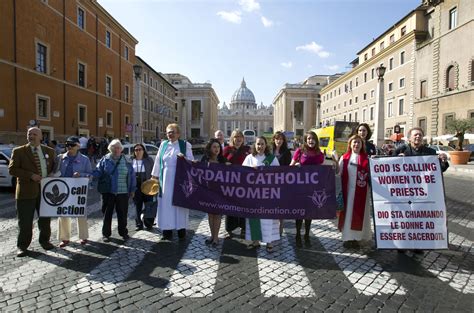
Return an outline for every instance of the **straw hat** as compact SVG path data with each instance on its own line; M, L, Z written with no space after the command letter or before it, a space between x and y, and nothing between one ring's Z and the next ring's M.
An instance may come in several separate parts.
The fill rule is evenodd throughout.
M152 178L152 179L147 180L142 183L141 188L142 193L146 195L152 196L156 195L159 191L159 181L155 179Z

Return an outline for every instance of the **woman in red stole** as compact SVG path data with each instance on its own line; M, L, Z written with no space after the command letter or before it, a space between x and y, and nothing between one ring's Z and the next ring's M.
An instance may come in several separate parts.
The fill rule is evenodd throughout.
M368 156L365 150L363 138L358 135L354 135L349 138L347 152L339 159L339 171L341 175L342 189L344 201L344 211L340 212L338 227L342 234L342 239L345 248L355 248L359 247L361 241L372 239L370 219L370 207L368 191L369 191L369 161Z

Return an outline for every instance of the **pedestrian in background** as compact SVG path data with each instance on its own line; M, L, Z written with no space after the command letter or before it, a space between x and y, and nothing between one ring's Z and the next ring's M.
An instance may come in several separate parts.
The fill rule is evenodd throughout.
M40 144L42 139L42 131L37 127L28 128L27 136L28 144L13 149L9 167L9 174L17 178L17 182L15 198L19 230L17 241L17 257L23 257L28 255L28 248L31 243L33 232L33 223L35 210L39 216L41 193L41 179L47 177L52 173L54 168L55 152L52 148ZM46 251L55 248L50 242L51 231L50 222L50 217L38 217L39 239L40 244Z
M291 166L321 165L324 161L324 155L321 151L319 145L319 140L317 135L312 131L307 131L304 136L302 147L297 149L294 154L293 158L289 166ZM303 220L298 218L296 221L296 247L302 247L301 231ZM310 237L311 219L305 219L305 231L304 240L306 245L310 247Z
M201 158L201 162L206 163L218 163L225 164L226 160L223 156L221 142L217 139L214 138L209 140L209 141L206 145L203 157ZM205 244L215 247L219 244L219 240L218 236L222 218L220 214L214 214L208 213L208 217L211 234L211 237L205 240Z
M248 248L252 249L260 247L260 241L266 244L266 249L270 254L273 250L273 242L280 239L279 224L279 220L275 219L246 218L246 240L252 241ZM257 137L251 154L246 157L242 164L244 166L252 167L256 168L260 166L278 166L279 164L278 159L271 153L265 137L261 136L262 137Z
M67 138L66 145L67 152L58 156L57 161L57 171L59 171L60 177L72 177L76 178L83 177L90 177L92 173L92 169L90 161L87 156L85 156L79 152L80 146L79 138L74 136ZM58 217L58 239L62 242L58 245L62 248L66 246L70 243L71 231L71 217ZM86 215L82 217L77 217L77 227L81 245L88 243L88 228Z
M133 149L132 158L132 163L133 167L136 177L136 188L134 198L133 198L136 210L136 215L135 219L136 223L136 231L143 230L144 226L144 222L141 217L145 203L153 201L153 196L146 195L142 193L141 189L142 183L151 178L151 173L154 165L154 161L148 154L143 144L139 143L134 145ZM146 226L149 231L152 227L154 222L148 223L148 221Z
M372 131L367 123L360 123L356 128L355 132L352 134L354 135L356 134L362 138L364 142L364 146L365 150L368 155L369 156L376 155L377 151L375 145L369 141L372 135Z
M172 240L173 230L177 230L179 239L183 240L186 236L186 230L189 224L189 209L176 206L172 204L174 189L174 184L178 157L184 157L189 160L193 161L194 159L192 152L192 145L184 140L180 140L180 129L177 123L172 123L167 126L166 131L166 135L168 139L162 142L155 160L152 172L152 178L158 178L160 183L160 198L158 202L158 225L162 232L164 240Z
M364 142L364 138L358 135L354 135L349 138L346 153L340 158L338 166L338 171L341 175L341 184L344 202L344 210L340 212L339 216L338 227L342 234L342 239L344 247L349 248L358 248L362 241L366 241L370 240L372 236L370 222L370 204L368 192L369 190L369 157L365 150Z
M227 161L234 165L242 165L242 164L246 157L250 152L249 146L244 145L244 136L242 130L237 129L232 132L230 139L229 146L225 147L223 154ZM244 218L232 216L227 215L225 221L225 228L228 233L227 239L233 238L233 230L239 227L241 228L241 232L240 237L243 238L245 237L245 227L246 223Z
M119 139L113 139L108 146L109 153L100 160L93 172L93 176L99 179L98 189L102 194L102 198L103 204L102 208L103 214L103 222L102 233L104 242L110 242L112 218L115 210L117 214L118 226L119 235L125 240L129 239L127 225L127 221L129 198L133 198L136 187L136 177L131 163L122 153L123 147ZM101 188L101 181L105 182Z

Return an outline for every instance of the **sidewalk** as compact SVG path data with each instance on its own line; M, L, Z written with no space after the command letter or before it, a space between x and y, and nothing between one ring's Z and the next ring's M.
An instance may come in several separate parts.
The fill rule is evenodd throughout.
M460 175L468 177L474 178L474 161L471 161L464 165L454 165L450 163L450 167L447 169L446 174L451 174Z

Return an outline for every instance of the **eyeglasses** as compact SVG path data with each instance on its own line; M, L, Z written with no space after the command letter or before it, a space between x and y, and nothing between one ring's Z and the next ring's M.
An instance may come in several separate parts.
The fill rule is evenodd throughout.
M64 145L68 148L72 148L76 146L76 144L74 143L66 143L66 145Z
M135 148L134 151L138 152L139 151L143 151L143 149L141 148Z
M170 134L170 135L175 133L175 131L167 131L166 134Z

